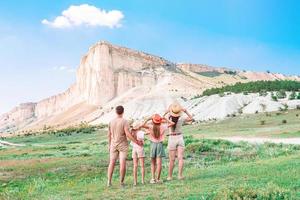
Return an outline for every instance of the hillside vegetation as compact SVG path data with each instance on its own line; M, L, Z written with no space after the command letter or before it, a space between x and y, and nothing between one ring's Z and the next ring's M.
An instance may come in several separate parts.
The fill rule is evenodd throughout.
M286 80L276 80L274 81L257 81L253 82L241 83L239 82L233 85L229 85L218 88L213 88L205 90L202 94L202 96L208 96L216 94L221 94L226 92L239 93L260 93L276 91L293 91L295 92L300 91L300 82L298 81ZM300 94L298 93L296 97L300 99Z

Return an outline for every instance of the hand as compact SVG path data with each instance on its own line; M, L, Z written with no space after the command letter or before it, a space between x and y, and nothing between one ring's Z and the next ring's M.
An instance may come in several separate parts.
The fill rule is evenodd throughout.
M136 144L142 147L143 145L143 141L137 141Z

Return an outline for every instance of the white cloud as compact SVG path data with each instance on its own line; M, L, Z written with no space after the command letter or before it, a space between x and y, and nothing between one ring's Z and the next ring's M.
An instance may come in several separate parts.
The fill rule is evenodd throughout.
M53 71L63 71L72 73L76 72L76 69L66 66L61 66L57 67L53 67L53 69L52 67Z
M57 28L66 28L83 25L95 27L98 26L113 28L121 27L122 26L121 21L124 17L123 13L119 10L115 10L107 11L88 4L81 4L83 5L74 6L76 5L71 5L68 9L63 11L61 16L58 16L52 21L45 19L42 20L42 24L49 25L50 27Z

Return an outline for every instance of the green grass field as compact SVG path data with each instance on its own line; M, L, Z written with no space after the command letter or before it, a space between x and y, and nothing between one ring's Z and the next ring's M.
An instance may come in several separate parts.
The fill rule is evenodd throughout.
M197 124L190 126L186 128L187 132L191 134L196 134L197 138L204 137L219 137L234 136L257 137L286 138L295 137L300 137L300 110L289 110L282 112L261 113L257 114L249 115L242 115L235 117L229 118L222 121L216 121L204 123ZM260 125L262 121L264 121L264 125ZM286 120L286 123L283 123L283 120Z
M262 114L232 118L221 122L214 122L184 126L186 147L185 164L185 173L186 179L182 181L176 180L155 185L148 184L133 187L132 168L132 159L128 156L128 169L125 188L120 188L118 184L118 166L115 171L112 188L106 188L106 172L108 161L106 131L102 129L92 132L65 134L46 134L34 136L7 138L7 141L27 145L23 147L14 147L0 148L0 199L108 199L243 199L281 199L300 199L300 145L294 145L272 144L268 143L260 145L243 142L237 143L213 139L202 139L206 137L226 136L233 135L281 137L299 137L299 119L295 115L300 112L296 110L278 115L274 112L268 117ZM146 158L146 180L150 180L150 159ZM167 178L167 166L168 158L163 160L163 180ZM149 142L145 142L146 155L149 155ZM266 120L266 125L259 125L262 119ZM283 119L287 120L286 124L281 123ZM175 167L175 178L177 172Z

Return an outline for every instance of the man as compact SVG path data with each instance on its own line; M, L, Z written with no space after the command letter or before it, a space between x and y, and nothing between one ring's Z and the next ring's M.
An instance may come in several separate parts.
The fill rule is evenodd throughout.
M127 120L123 119L124 107L122 106L117 106L116 109L116 114L117 114L116 118L112 120L109 124L108 134L108 138L110 157L110 161L108 169L108 181L107 186L110 187L112 182L112 177L116 161L119 157L120 169L120 185L124 187L124 181L126 170L126 160L128 149L128 143L127 138L128 138L138 145L142 145L141 142L137 141L131 134L129 130L129 126Z

